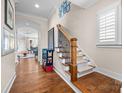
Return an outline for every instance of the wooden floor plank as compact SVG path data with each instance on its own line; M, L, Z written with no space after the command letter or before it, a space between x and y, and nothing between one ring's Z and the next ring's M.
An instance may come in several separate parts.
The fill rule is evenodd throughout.
M10 93L74 93L74 91L58 76L54 71L49 73L44 72L44 71L38 63L33 59L22 59L20 63L20 64L17 65L17 70L16 68L17 75L16 79L10 91ZM101 74L96 72L92 72L94 73L89 74L78 79L78 81L73 83L84 93L120 93L121 82L118 81Z
M120 81L113 79L102 74L96 72L92 72L94 73L89 74L78 79L78 81L74 82L75 85L82 91L84 92L82 93L120 93L121 83Z
M38 64L34 59L22 59L20 63L20 64L17 65L17 70L16 68L17 76L12 87L10 91L10 93L74 93L72 89L57 75L54 71L49 73L44 72L44 71Z

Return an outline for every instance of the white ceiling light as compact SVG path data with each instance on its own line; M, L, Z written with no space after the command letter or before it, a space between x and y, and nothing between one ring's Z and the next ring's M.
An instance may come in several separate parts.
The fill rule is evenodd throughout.
M40 17L44 20L47 20L49 16L50 17L52 15L52 11L51 10L55 11L54 10L54 8L58 7L58 2L61 0L19 0L19 2L16 8L16 13L21 13L29 15L32 15ZM36 8L35 5L36 4L40 5L39 6L39 8Z
M38 8L40 7L39 4L35 4L35 7Z

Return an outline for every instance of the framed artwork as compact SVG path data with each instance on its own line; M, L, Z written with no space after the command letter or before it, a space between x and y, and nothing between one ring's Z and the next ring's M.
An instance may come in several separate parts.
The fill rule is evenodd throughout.
M53 28L49 30L48 33L48 49L53 50L54 50L54 28Z
M10 0L5 0L5 24L12 30L14 27L14 11L11 3Z
M70 11L71 7L71 2L67 0L66 0L64 1L63 1L59 8L59 16L60 18L64 16L64 15Z
M8 31L7 29L3 28L2 32L2 36L1 34L2 38L1 41L2 39L1 43L1 47L2 49L1 50L2 56L6 55L15 51L15 40L14 33Z

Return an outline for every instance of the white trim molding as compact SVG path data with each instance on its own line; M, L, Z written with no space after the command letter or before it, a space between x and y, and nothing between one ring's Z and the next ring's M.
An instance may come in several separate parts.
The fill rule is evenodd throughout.
M18 16L31 17L32 17L38 20L42 21L46 21L47 23L48 19L41 16L39 16L31 15L20 12L16 12L16 14L14 15Z
M15 72L10 79L5 88L4 88L2 93L9 93L10 90L15 80L16 76L16 72Z
M117 80L122 81L122 75L115 72L110 71L110 70L99 67L97 67L93 70L95 71L105 75L112 78Z
M54 68L54 71L67 83L75 92L76 93L82 93L74 84L73 85L71 81L64 78L65 77L58 72L60 71L56 71L58 70Z
M122 24L121 19L122 21L121 16L121 3L122 2L118 1L105 8L102 8L104 9L98 11L97 14L97 18L96 16L97 20L97 41L96 46L99 47L112 47L112 49L115 45L115 47L119 47L119 49L122 45L122 39L121 41L122 36L121 35L122 31L121 26ZM109 22L103 21L106 20L106 16L107 18L111 18L111 22L107 23ZM107 21L110 21L110 19L107 19ZM114 25L109 25L109 24L113 24ZM107 15L112 14L109 16ZM107 27L105 26L108 25ZM108 29L109 27L109 31ZM104 24L106 25L103 25ZM104 29L105 28L107 29Z

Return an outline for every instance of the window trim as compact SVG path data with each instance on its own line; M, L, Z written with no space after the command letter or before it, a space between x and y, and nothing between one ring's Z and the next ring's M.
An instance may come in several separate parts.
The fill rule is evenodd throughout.
M122 29L122 21L121 23L122 19L121 12L122 14L121 7L121 2L117 2L113 4L112 5L105 8L97 12L96 19L97 23L96 21L97 25L97 38L96 42L97 40L96 46L99 47L121 47L122 45L121 41L122 43L122 35L121 37ZM116 13L115 25L116 29L115 27L115 32L116 38L115 36L116 41L114 42L105 42L101 43L99 40L99 16L104 14L112 10L113 9L115 9Z
M5 28L3 26L1 33L1 41L2 39L1 44L1 55L4 56L14 52L15 50L15 37L13 32L11 32ZM9 33L9 37L8 35L9 41L9 49L5 50L5 38L6 32ZM10 42L11 44L10 39L10 34L13 34L14 41L13 45L14 43L14 46L12 50L10 47Z

